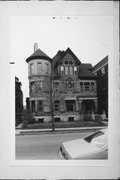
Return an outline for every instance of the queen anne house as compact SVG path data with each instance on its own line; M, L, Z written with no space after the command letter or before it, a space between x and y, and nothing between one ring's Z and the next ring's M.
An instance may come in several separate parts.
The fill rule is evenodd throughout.
M35 43L34 49L34 53L29 57L25 60L28 64L28 68L29 90L29 109L33 116L36 121L43 122L48 122L52 120L52 114L51 116L52 110L54 114L54 118L55 122L60 121L75 121L82 120L82 114L85 113L93 113L91 112L97 113L98 110L96 84L96 75L92 72L93 68L91 64L86 64L81 62L72 51L69 47L64 51L59 50L55 56L52 59L41 50L37 48L37 46Z

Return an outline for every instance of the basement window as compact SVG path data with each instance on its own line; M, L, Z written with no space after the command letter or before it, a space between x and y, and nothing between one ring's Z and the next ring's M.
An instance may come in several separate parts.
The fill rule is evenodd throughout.
M54 118L55 122L60 122L60 118Z
M74 120L74 117L68 117L68 121L71 122L75 121Z

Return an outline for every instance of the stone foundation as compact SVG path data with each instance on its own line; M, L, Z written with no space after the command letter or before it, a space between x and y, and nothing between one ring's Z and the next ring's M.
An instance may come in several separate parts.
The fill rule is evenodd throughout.
M74 114L74 113L67 114L65 113L66 114L56 115L55 114L54 118L60 118L60 121L68 122L69 121L79 121L80 120L80 116L79 113ZM52 120L52 116L36 116L34 117L36 122L39 122L43 120L45 122L51 122Z

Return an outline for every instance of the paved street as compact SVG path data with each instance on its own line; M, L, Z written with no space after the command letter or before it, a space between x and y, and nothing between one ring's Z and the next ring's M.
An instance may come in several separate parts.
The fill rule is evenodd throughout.
M57 152L62 142L78 138L80 138L88 134L89 133L66 133L64 134L52 134L34 135L16 136L16 159L24 159L22 160L29 159L35 160L40 159L57 159Z

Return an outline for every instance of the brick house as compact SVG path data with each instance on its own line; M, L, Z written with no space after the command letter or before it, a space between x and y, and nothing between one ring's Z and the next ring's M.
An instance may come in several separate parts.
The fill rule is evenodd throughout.
M72 51L69 47L66 51L59 51L52 59L49 57L42 51L35 46L35 52L29 57L25 60L28 64L29 91L30 112L33 114L36 121L43 122L48 122L52 120L51 113L51 107L53 107L54 117L55 122L60 121L75 121L82 120L83 114L92 112L97 113L98 110L97 105L96 77L96 76L92 71L93 69L91 64L85 64L80 61Z
M100 114L105 113L108 118L108 56L107 56L103 59L93 67L93 72L96 76L97 74L97 88L98 104L98 113Z

